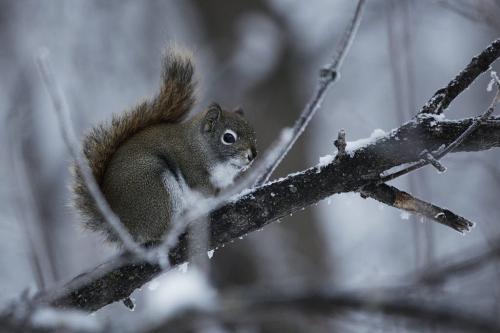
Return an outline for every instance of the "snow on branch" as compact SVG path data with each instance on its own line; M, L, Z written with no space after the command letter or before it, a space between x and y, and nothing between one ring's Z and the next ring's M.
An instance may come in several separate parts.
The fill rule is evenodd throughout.
M428 121L408 123L373 144L355 151L352 157L334 161L320 168L314 167L257 188L239 199L212 212L210 218L210 249L214 249L259 229L270 223L334 194L359 191L366 185L374 183L382 172L399 165L419 160L421 151L425 149L436 149L440 146L454 141L457 135L469 127L474 118L464 120L438 122L431 125ZM66 285L54 291L40 294L36 300L60 307L74 307L89 311L95 311L106 305L126 298L135 290L162 272L160 265L129 259L123 255L98 267L92 272L82 274ZM453 151L478 151L500 146L500 118L492 118L485 122L458 147ZM178 243L169 253L169 258L172 265L178 265L188 260L188 250L189 234L182 234Z
M452 142L446 145L441 146L432 153L427 150L423 150L421 154L421 160L416 163L396 172L392 174L386 175L379 180L379 183L386 182L418 169L429 164L433 165L439 172L443 172L447 169L438 161L461 144L465 140L485 121L492 115L498 102L500 101L500 83L495 72L491 72L492 80L497 88L489 107L478 117L474 119L470 126L464 131Z

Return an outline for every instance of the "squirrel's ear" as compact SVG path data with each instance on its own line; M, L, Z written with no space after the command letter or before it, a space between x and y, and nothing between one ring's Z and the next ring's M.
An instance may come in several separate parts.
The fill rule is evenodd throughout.
M240 116L244 116L244 112L242 108L240 107L238 107L234 109L234 112L240 115Z
M205 115L203 129L207 132L213 130L213 129L220 118L221 116L221 111L222 113L221 107L217 104L213 103L207 110Z

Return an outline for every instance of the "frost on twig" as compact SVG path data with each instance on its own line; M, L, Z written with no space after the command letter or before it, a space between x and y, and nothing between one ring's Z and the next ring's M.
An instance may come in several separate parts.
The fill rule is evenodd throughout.
M268 181L271 175L281 162L303 132L316 112L319 108L330 85L334 83L339 77L338 73L355 36L361 20L365 0L358 0L354 14L346 29L340 42L337 46L336 52L331 62L320 71L319 83L310 101L306 106L295 123L292 129L293 133L289 140L282 145L275 159L256 182L256 185L261 185Z
M491 71L490 73L491 79L488 85L487 86L487 92L491 92L493 90L493 86L496 85L497 87L500 86L500 79L497 74L496 71Z

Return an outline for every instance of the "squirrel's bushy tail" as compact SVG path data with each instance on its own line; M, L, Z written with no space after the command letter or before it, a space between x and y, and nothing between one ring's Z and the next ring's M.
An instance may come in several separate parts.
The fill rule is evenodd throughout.
M176 123L185 119L195 102L194 93L195 84L193 80L194 68L190 53L177 48L172 48L166 51L163 64L162 73L162 83L160 91L153 99L142 103L132 110L113 117L111 123L102 124L93 128L83 141L83 151L88 161L91 170L97 182L101 187L106 168L111 158L121 144L130 137L149 126L160 123ZM89 192L79 169L75 166L73 190L75 195L74 202L76 207L83 215L89 228L96 230L103 228L101 216L92 197Z

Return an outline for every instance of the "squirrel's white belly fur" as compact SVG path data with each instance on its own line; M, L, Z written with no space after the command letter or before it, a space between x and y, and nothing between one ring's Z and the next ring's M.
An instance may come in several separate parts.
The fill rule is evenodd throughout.
M182 175L180 175L176 178L170 171L165 171L162 176L162 179L165 190L169 193L171 204L171 218L175 218L179 216L188 209L196 207L205 202L208 198L200 192L192 189L189 186ZM241 169L230 162L216 164L213 168L210 169L210 180L213 186L217 188L222 189L232 184L235 178L241 171Z
M217 188L221 189L225 188L233 183L236 176L241 172L241 168L235 166L233 161L228 161L230 162L219 163L210 169L210 180L213 186Z

